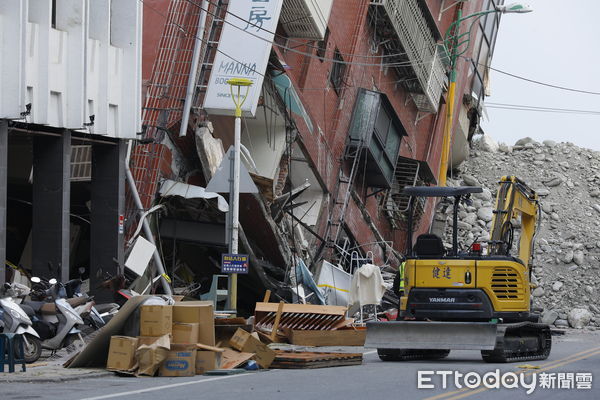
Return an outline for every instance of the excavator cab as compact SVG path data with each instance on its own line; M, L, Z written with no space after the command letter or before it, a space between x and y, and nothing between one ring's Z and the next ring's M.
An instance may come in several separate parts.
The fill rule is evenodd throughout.
M517 177L502 177L496 200L490 236L485 255L480 246L471 246L467 249L458 249L458 214L460 202L472 194L483 192L480 187L408 187L403 192L410 196L404 288L400 301L397 321L367 323L366 347L377 348L381 360L407 360L444 357L453 349L468 349L481 350L483 360L491 362L503 362L546 359L550 353L551 343L549 326L538 323L539 316L530 309L530 281L533 241L539 217L538 195ZM413 245L413 208L417 197L453 197L452 248L445 249L441 238L432 234L419 235ZM511 254L516 227L510 222L520 218L519 246L516 254Z

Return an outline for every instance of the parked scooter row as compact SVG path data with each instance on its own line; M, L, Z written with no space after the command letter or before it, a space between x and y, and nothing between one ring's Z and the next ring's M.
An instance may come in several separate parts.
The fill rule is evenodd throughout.
M25 333L25 358L27 362L33 362L40 357L42 348L55 351L75 343L83 344L82 333L87 335L93 331L102 328L118 310L119 306L115 304L100 305L98 310L92 298L81 292L81 280L76 279L63 284L53 279L47 281L33 276L31 280L32 288L16 283L5 285L3 298L0 302L2 310L7 310L11 316L7 318L6 311L4 311L3 328L7 332Z

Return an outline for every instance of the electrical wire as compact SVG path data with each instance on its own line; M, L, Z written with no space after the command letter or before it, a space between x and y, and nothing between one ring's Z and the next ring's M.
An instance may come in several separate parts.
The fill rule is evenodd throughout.
M183 26L175 22L170 18L156 8L145 2L145 0L137 0L145 6L164 18L167 22L175 25L186 35L197 39L207 45L209 44L208 41L190 32ZM242 62L235 58L222 51L217 48L216 51L220 53L226 57L238 63L243 64ZM256 73L261 76L265 77L266 75L249 66L248 67L249 70ZM214 16L214 14L210 14Z
M435 58L430 61L417 63L409 61L393 63L375 63L351 62L340 60L333 58L321 57L314 54L301 51L295 49L278 43L248 31L224 19L223 22L247 34L257 38L279 48L304 56L321 60L340 64L381 67L389 66L394 67L428 65L434 62ZM184 0L193 5L194 5L216 18L218 18L218 15L203 8L199 5L191 0ZM237 17L250 25L256 26L256 25L244 19ZM186 30L180 26L182 30L193 36L195 36ZM221 53L232 59L234 59L221 51L218 51ZM138 0L145 3L144 0ZM204 41L203 39L199 38L199 40ZM155 8L154 10L158 12Z
M562 90L579 93L585 94L596 95L600 95L600 92L583 90L553 84L539 81L532 79L528 78L495 68L482 63L477 62L469 57L462 57L461 57L478 65L483 66L501 74L502 74L518 79L539 85L557 89Z
M323 49L319 46L315 46L301 40L290 38L264 28L245 19L236 14L231 12L227 9L224 13L228 14L237 19L248 24L248 25L275 36L284 39L289 42L298 43L297 47L304 46L314 49L321 50ZM374 58L381 58L403 56L409 54L406 52L397 53L385 55L365 55L339 52L342 55L351 57ZM197 3L192 0L184 0L187 2L210 14L209 11L202 8L201 4ZM208 3L216 7L220 5L209 0ZM429 46L419 50L431 48ZM317 58L322 59L322 57L316 56Z
M572 109L556 108L536 106L520 105L511 104L503 103L485 103L486 108L498 109L502 109L522 111L531 111L540 112L559 113L576 114L587 115L600 115L600 111L586 110Z

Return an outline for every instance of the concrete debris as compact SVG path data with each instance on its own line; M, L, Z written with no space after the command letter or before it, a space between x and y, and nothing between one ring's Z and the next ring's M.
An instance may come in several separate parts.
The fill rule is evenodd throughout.
M542 323L549 324L554 324L554 323L558 318L558 313L554 310L546 310L542 315Z
M588 310L580 308L576 308L571 310L568 314L568 321L570 326L577 329L581 329L589 324L593 316Z
M479 140L479 147L481 150L494 153L499 151L499 146L495 141L490 135L486 135L484 134Z
M459 173L447 182L449 186L467 185L484 187L484 193L472 195L472 204L462 204L459 211L464 212L459 237L460 247L466 249L476 237L481 242L488 237L497 181L504 175L516 175L537 191L540 197L542 212L541 228L537 235L534 250L533 269L538 286L532 292L535 307L543 308L544 322L553 323L558 327L579 326L600 327L600 307L582 311L582 305L592 305L600 302L600 292L593 289L600 284L600 231L598 227L600 208L600 152L578 147L570 143L559 143L549 140L539 143L530 138L522 138L511 147L500 143L498 152L486 151L479 140L471 151L471 158L462 164ZM441 207L436 220L447 220L449 207ZM444 244L450 248L451 238L450 225L446 224Z

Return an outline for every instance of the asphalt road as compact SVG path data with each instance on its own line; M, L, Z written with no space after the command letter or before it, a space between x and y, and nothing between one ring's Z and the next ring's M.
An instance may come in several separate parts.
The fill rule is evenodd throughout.
M58 383L6 383L1 385L0 396L3 400L30 399L58 399L62 400L79 399L144 399L229 399L260 400L280 398L287 400L323 399L327 400L370 399L402 399L453 400L466 398L473 399L570 399L600 399L600 332L573 332L561 337L554 337L553 351L549 360L527 363L540 369L520 368L525 363L501 364L488 364L481 361L479 352L469 351L453 351L446 360L435 362L416 361L410 362L381 362L373 351L360 349L365 352L363 364L359 366L306 370L273 370L218 377L200 376L185 378L138 378L113 376ZM482 377L497 370L498 376L510 385L514 376L531 387L532 381L536 384L532 394L527 395L525 387L511 388L487 388L481 384L473 389L455 387L456 373L477 373ZM557 388L571 383L576 386L576 377L587 377L581 373L592 373L591 389ZM435 386L433 388L417 388L419 370L423 378L432 379L421 383ZM447 375L447 387L443 389L441 373ZM553 384L555 389L541 387L542 382ZM477 384L475 374L468 376L473 385ZM460 385L465 385L464 377L457 380ZM347 351L357 351L356 347ZM493 383L490 377L487 382Z

